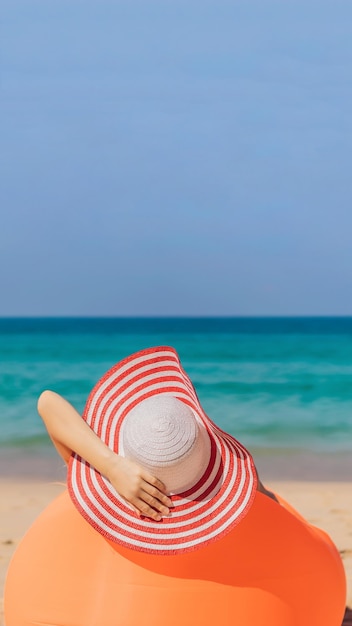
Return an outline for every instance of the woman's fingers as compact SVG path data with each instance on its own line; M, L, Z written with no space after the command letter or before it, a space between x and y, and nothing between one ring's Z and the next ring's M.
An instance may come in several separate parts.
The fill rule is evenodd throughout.
M147 502L141 498L136 498L134 501L134 506L138 509L139 513L145 516L153 519L156 521L160 521L162 518L162 514L147 504Z
M149 507L154 509L163 516L169 515L170 511L168 506L164 505L158 496L159 495L154 496L144 490L142 490L139 496L140 500L146 503ZM159 492L156 493L160 495Z
M144 471L145 472L142 472L141 476L144 481L164 494L165 494L166 490L166 488L164 484L156 477Z
M157 478L147 473L142 474L143 481L144 479L143 490L152 496L157 499L166 506L169 507L173 506L172 500L166 495L166 488L164 484Z
M158 488L147 482L145 480L142 486L143 491L147 494L148 498L143 498L150 504L150 498L152 498L154 502L152 506L157 506L158 510L162 510L160 507L166 508L165 507L169 508L173 506L172 500L164 493Z
M138 495L138 502L134 501L134 505L137 506L141 513L157 521L161 520L163 516L169 515L170 509L173 505L172 501L165 493L165 485L160 480L153 476L146 473L142 477L142 483Z

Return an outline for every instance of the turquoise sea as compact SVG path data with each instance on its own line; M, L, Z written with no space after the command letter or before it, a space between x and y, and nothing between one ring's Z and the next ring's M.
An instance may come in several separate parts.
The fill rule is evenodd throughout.
M157 345L171 345L177 349L184 367L192 379L204 408L212 419L247 445L259 449L292 449L347 453L352 451L352 318L123 318L91 318L9 319L1 318L0 323L0 451L12 447L26 449L51 446L36 409L36 400L42 389L49 388L61 393L81 411L91 388L103 373L120 359L140 349Z

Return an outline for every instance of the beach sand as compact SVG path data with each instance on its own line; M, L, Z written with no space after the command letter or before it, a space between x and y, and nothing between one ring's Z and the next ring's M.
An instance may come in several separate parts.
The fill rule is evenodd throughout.
M312 523L327 531L334 541L340 551L345 567L348 584L347 606L352 607L352 526L351 503L352 482L341 482L272 481L266 484L279 493L293 505ZM12 477L0 478L0 576L1 598L7 569L12 555L22 537L30 525L49 502L65 488L64 482ZM348 611L350 618L346 618L344 624L352 624L351 618L352 612ZM3 608L1 599L1 610L0 625L3 626Z

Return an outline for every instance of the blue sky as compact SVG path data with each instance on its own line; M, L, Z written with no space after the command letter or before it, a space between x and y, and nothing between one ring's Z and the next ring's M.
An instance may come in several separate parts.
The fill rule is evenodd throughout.
M350 158L352 143L352 4L346 1L192 0L99 0L3 0L1 10L1 132L0 315L352 315L352 183Z

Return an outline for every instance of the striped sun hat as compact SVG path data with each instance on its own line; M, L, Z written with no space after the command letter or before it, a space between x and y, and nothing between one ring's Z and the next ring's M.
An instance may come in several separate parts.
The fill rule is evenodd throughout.
M191 551L215 540L227 533L243 519L253 502L257 481L253 460L247 450L234 438L217 427L203 411L190 379L184 371L175 349L168 347L157 347L141 351L123 360L110 369L96 385L90 394L83 415L86 422L109 447L117 453L128 457L142 465L166 485L173 503L170 515L159 521L144 517L140 518L104 477L80 457L72 454L68 472L69 493L76 508L94 528L108 539L131 549L162 555Z

